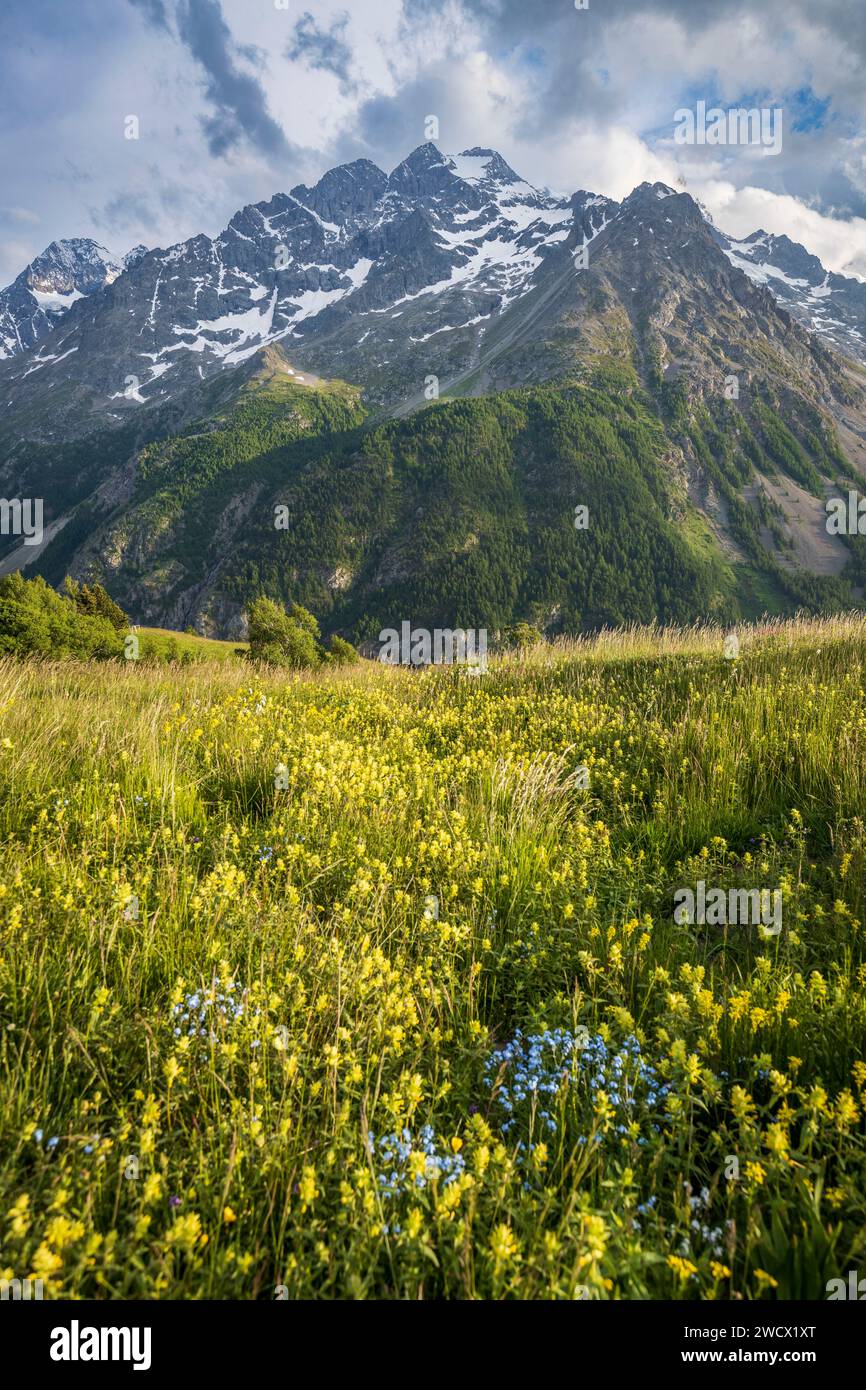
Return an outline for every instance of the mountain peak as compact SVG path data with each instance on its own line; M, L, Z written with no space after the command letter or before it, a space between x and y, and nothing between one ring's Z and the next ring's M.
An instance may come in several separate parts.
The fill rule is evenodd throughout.
M121 261L100 244L89 238L71 238L52 241L39 256L35 257L24 273L35 277L51 273L67 276L72 282L79 279L104 281L107 273L113 278L121 271ZM75 288L84 288L76 283Z
M631 192L624 201L624 205L653 198L659 200L665 199L672 196L677 196L677 190L659 181L653 182L644 181Z
M32 348L66 312L74 302L113 282L123 271L124 263L91 238L70 238L54 240L32 260L8 287L0 292L0 360Z
M341 226L369 213L386 189L388 181L383 171L370 160L362 158L327 171L312 188L302 184L291 189L291 196L318 215L325 222Z
M507 163L497 151L487 148L477 146L465 150L453 157L451 161L460 177L467 182L491 182L501 184L512 184L524 182L520 177Z
M408 169L414 172L418 172L435 167L445 163L445 157L436 145L431 141L427 141L415 148L410 153L392 172L391 178L401 169Z
M803 316L821 333L837 327L826 313L831 293L835 312L843 291L800 246L760 231L740 245L711 227L693 196L659 181L643 181L621 204L587 191L559 197L526 183L493 147L474 145L450 157L429 140L414 149L389 175L366 157L329 169L311 186L303 184L237 211L216 241L200 234L163 251L136 247L121 260L87 237L53 242L0 297L0 359L25 354L50 338L45 354L22 370L13 387L22 402L54 379L74 378L113 422L144 403L169 399L221 369L236 367L267 343L283 340L303 367L364 375L371 360L379 363L376 388L384 398L400 391L405 368L399 335L427 358L447 348L451 359L480 350L490 329L561 264L561 251L586 245L613 223L600 247L624 266L626 297L638 292L639 266L649 259L656 271L710 254L714 242L738 267L784 296L790 287L804 299ZM861 293L850 300L851 348L862 358L866 304ZM127 399L121 388L126 374L138 376L144 391ZM75 302L94 293L94 312ZM83 336L98 317L100 332L85 341ZM100 291L122 275L111 295Z
M450 162L431 141L417 147L393 170L388 180L388 188L408 198L427 197L440 191L450 183L453 177L453 169Z
M428 196L439 191L455 179L474 188L505 187L524 184L524 180L511 168L498 152L490 148L477 146L468 148L453 156L444 155L434 143L427 142L414 150L391 174L388 186L415 196Z

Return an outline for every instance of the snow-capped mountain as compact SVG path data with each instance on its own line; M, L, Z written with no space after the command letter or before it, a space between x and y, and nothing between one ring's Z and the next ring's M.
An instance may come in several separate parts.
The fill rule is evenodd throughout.
M103 246L88 238L73 238L53 242L21 272L12 284L0 292L0 359L29 351L50 331L76 301L111 283L147 251L140 245L123 258L117 259Z
M310 588L327 607L366 555L358 612L396 575L408 582L418 568L413 526L441 494L423 489L399 515L386 507L392 440L402 441L408 477L427 472L431 452L453 483L470 455L490 467L486 497L463 498L466 555L497 528L504 487L540 487L529 532L514 530L508 554L543 557L561 499L547 517L545 499L566 478L596 477L605 508L632 474L636 452L658 475L657 501L671 524L696 512L721 565L763 566L778 604L815 600L817 576L834 581L848 559L843 545L829 546L819 492L836 481L843 453L856 477L866 450L866 399L804 311L820 314L838 287L801 248L759 235L739 244L722 236L689 193L646 182L618 203L583 190L565 198L529 185L493 150L473 148L451 157L426 143L388 174L362 159L236 213L222 233L128 256L123 271L102 266L33 346L0 363L0 477L6 496L44 496L51 528L44 556L24 555L58 583L65 573L110 576L135 612L182 626L191 620L235 633L241 593L263 573L299 575L296 550L274 552L273 506L293 487ZM510 460L512 416L529 399L540 420L561 409L563 424L550 439L534 425ZM617 563L626 572L643 531L626 525ZM437 531L435 550L446 590L454 556ZM496 427L484 410L469 410L469 397L498 401ZM687 555L664 592L690 583ZM804 293L783 307L774 292L780 284ZM605 412L620 419L620 444L603 425ZM426 597L434 607L441 596L434 574ZM49 288L71 295L70 281L54 279ZM787 469L787 491L773 480Z
M754 282L767 285L777 299L791 314L812 331L830 340L846 355L866 362L866 281L827 271L818 258L784 235L777 236L760 229L741 242L719 233L719 243L733 264L743 270Z
M854 355L866 352L866 286L828 273L801 246L762 233L738 243L720 233L690 196L660 184L644 184L621 203L582 190L567 198L530 186L494 150L475 147L449 157L430 142L417 148L388 175L365 158L329 171L314 186L301 185L238 211L217 238L200 235L166 249L137 248L120 263L92 242L55 243L0 296L0 339L10 360L0 364L0 435L55 440L121 424L147 406L179 412L188 392L277 342L299 370L360 384L369 402L402 411L421 401L431 376L442 390L493 389L564 369L541 326L554 306L578 291L574 274L602 253L605 275L632 317L647 295L654 301L673 267L690 265L681 293L709 279L723 296L743 299L736 272L779 297L792 316ZM587 323L600 312L602 283L590 275L596 298L581 310ZM489 370L506 355L508 371ZM51 413L43 409L48 389L53 390Z
M62 323L3 381L4 395L14 404L34 388L34 373L43 387L57 376L78 381L110 416L145 401L165 400L195 380L240 363L267 344L284 339L288 348L315 341L323 350L329 372L350 377L359 347L383 378L382 395L387 395L388 363L404 349L436 340L427 353L429 359L453 331L482 326L528 292L547 254L570 238L586 244L613 214L615 204L587 193L558 199L527 184L492 150L473 148L451 159L428 143L418 148L388 176L366 159L329 171L312 189L302 185L239 211L215 240L201 235L167 249L138 256L119 277L107 273L100 299L77 304Z

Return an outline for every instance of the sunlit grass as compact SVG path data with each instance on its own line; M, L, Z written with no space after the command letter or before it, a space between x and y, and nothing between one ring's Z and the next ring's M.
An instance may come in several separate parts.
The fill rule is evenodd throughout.
M826 1283L863 1257L866 974L863 951L866 778L866 638L861 617L740 628L738 658L726 660L721 629L637 630L496 659L482 678L456 670L401 671L375 664L287 677L234 661L177 667L0 664L0 810L4 858L0 889L0 1277L42 1277L47 1296L116 1297L398 1297L823 1297ZM780 889L785 906L781 934L673 923L673 891L696 883ZM517 1032L542 1039L527 1060L526 1094L507 1110L521 1066ZM592 1044L576 1052L553 1029Z

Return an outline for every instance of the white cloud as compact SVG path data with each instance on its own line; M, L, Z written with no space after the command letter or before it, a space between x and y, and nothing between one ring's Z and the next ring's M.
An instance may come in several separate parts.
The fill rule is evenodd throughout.
M673 160L655 153L633 131L617 125L601 128L588 127L585 122L575 121L563 142L554 149L515 146L515 166L530 182L546 184L567 195L581 188L619 200L626 197L639 183L660 181L673 185L677 177L677 167Z
M564 0L310 0L294 0L283 10L269 0L220 0L238 66L261 85L268 110L291 145L291 157L269 155L241 141L222 159L211 158L199 122L208 113L200 72L172 21L168 29L145 24L146 5L110 7L107 20L99 0L79 0L75 21L61 31L21 7L22 40L0 51L0 81L19 94L12 125L0 134L0 163L9 171L1 217L17 240L0 239L0 283L5 283L53 237L91 235L121 247L138 241L164 245L199 232L219 232L239 206L317 178L336 162L364 155L388 170L424 139L424 117L434 113L440 120L440 147L451 153L475 144L493 146L528 180L569 193L582 187L620 199L644 179L675 184L681 173L722 227L741 237L761 226L801 241L834 270L866 274L866 139L862 134L862 57L835 0L764 0L757 8L739 0L721 8L707 0L628 0L578 13ZM801 92L833 102L824 129L793 133L786 119L783 155L763 160L747 149L690 151L670 143L674 110L701 95L732 105L750 92ZM296 24L307 10L323 31L348 14L343 36L351 52L351 84L286 57ZM121 121L130 111L142 117L141 141L124 142Z
M12 222L19 224L35 225L42 221L37 213L25 207L18 206L0 207L0 217Z
M837 219L815 211L793 197L750 186L739 188L724 181L710 181L693 189L709 209L720 229L740 239L759 228L778 235L785 234L792 240L801 243L829 269L842 274L866 276L866 219L857 217L849 220Z

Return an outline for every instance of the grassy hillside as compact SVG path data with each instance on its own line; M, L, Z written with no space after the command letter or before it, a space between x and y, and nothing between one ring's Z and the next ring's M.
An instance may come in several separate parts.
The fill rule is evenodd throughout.
M593 379L435 403L405 418L370 422L354 389L342 383L299 382L273 366L183 432L145 446L138 458L133 493L101 528L90 512L72 520L41 556L37 567L54 584L70 568L101 580L135 620L222 635L242 632L242 614L259 593L311 608L324 628L360 641L408 618L420 624L496 628L524 618L554 633L574 634L629 622L728 621L769 612L834 611L852 602L850 579L863 580L861 556L841 575L812 574L787 559L792 545L782 510L755 480L783 478L799 485L819 516L826 486L845 477L845 460L817 412L799 401L796 408L755 384L750 419L729 403L691 404L676 383L659 382L654 394L600 369ZM577 507L586 507L586 527L575 526ZM839 563L846 564L845 542L838 540ZM710 498L701 511L692 494Z
M239 650L246 650L247 644L204 638L194 634L177 632L170 629L147 627L136 627L140 643L140 658L145 659L151 654L161 660L184 660L222 662L233 659Z
M223 662L190 668L0 664L0 1201L4 1277L43 1277L46 1297L295 1297L825 1298L826 1281L862 1264L866 1226L866 899L866 633L860 616L741 629L739 657L724 659L722 630L635 631L501 659L472 681L455 669L412 673L375 664L286 680ZM675 922L674 893L698 884L781 894L781 931Z

